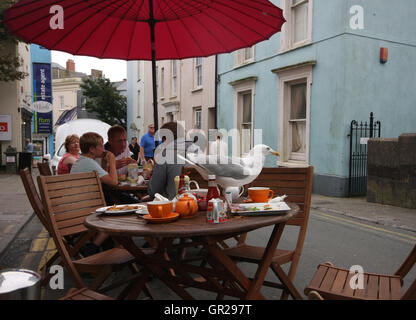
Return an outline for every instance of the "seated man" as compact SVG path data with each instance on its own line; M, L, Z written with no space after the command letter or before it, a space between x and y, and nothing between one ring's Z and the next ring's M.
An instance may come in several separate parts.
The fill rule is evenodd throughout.
M107 133L108 137L108 142L104 146L105 150L104 155L108 152L114 154L115 158L115 163L117 171L118 176L122 175L127 175L128 171L128 164L133 163L137 163L136 160L132 159L130 150L127 144L127 135L126 130L122 127L117 125L110 128ZM139 203L140 201L134 197L125 192L117 191L113 191L104 190L105 197L108 205L114 204L113 198L116 198L118 204L126 204ZM105 162L105 156L101 161L101 166L105 169L109 165ZM110 196L110 191L112 196Z
M116 169L116 163L114 155L110 152L107 152L105 157L108 164L108 172L101 168L97 162L94 159L102 156L104 151L103 138L98 134L93 132L89 132L82 135L79 142L81 151L82 153L72 166L70 173L77 173L97 171L102 183L110 185L118 185L118 179ZM104 233L98 233L92 243L87 243L84 249L84 255L88 256L100 252L100 247L108 237L108 235ZM110 238L107 242L109 241L111 247L111 241Z
M192 142L185 142L185 130L181 125L176 122L167 122L160 128L161 132L164 136L163 129L170 130L173 141L167 141L166 149L163 144L160 150L156 149L155 158L155 164L151 178L148 185L148 192L151 197L158 193L171 200L176 196L176 192L174 180L175 176L182 174L182 170L184 165L183 161L178 161L177 156L178 150L184 151ZM165 143L166 137L162 136L162 142ZM172 156L167 155L171 152Z
M121 126L117 125L112 127L108 131L108 142L104 145L105 150L112 152L114 155L116 160L116 164L117 174L119 175L123 174L127 174L128 170L128 164L137 163L137 161L131 158L131 153L127 143L127 135L126 130Z

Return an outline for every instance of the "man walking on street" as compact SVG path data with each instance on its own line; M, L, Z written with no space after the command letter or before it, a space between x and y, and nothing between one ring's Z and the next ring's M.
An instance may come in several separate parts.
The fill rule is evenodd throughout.
M25 141L25 146L23 150L24 152L28 152L33 153L34 149L34 147L33 142L32 144L30 140L28 137Z
M142 162L142 164L146 162L151 159L152 161L154 156L155 142L154 138L155 132L155 128L153 124L148 125L148 132L142 136L140 143L140 152L139 156Z

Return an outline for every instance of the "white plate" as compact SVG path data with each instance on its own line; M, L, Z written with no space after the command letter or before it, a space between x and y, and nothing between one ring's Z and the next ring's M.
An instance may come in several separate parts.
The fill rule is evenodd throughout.
M278 203L251 203L233 204L231 211L233 214L242 215L251 215L256 216L254 215L282 214L292 209L284 202L280 202Z
M108 209L115 207L113 206L109 206L100 208L96 210L96 213L99 214L107 214L116 215L128 213L132 212L136 212L141 205L137 204L128 204L124 205L116 205L117 208L124 208L126 209L120 210L115 210L117 211L111 210ZM128 207L129 207L132 206L135 208L126 208Z

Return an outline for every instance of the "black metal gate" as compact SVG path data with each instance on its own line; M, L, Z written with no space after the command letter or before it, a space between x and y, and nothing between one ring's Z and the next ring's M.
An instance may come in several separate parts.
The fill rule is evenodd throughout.
M370 121L368 124L367 121L358 123L355 119L351 122L350 131L350 152L349 175L349 196L362 196L366 195L367 187L367 143L369 138L380 137L381 133L381 121L374 122L374 116L372 111L370 114Z

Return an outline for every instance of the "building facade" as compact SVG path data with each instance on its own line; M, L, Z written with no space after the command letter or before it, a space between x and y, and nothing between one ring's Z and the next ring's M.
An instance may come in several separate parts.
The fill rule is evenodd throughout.
M20 42L15 45L11 45L6 48L4 53L20 57L21 61L21 66L20 71L26 72L29 75L20 81L4 82L0 82L0 112L0 157L2 166L6 165L7 160L4 153L9 146L14 147L19 152L23 151L24 142L26 138L32 139L32 120L33 114L30 107L32 94L31 89L31 80L30 45Z
M346 196L348 191L350 144L349 135L351 120L368 120L371 111L382 124L382 137L395 137L407 132L415 132L416 128L416 93L414 89L414 76L416 68L416 21L411 17L416 10L416 2L409 0L397 2L392 9L387 0L379 1L281 0L272 2L284 9L284 15L287 21L279 33L253 47L218 56L218 127L228 130L235 128L241 133L238 141L229 140L230 149L236 154L242 154L259 141L277 149L281 155L277 161L269 156L265 166L314 166L314 192L332 196ZM388 48L388 61L380 61L381 48ZM261 136L256 135L256 129L261 130Z
M169 60L157 61L156 73L157 77L158 119L159 127L170 121L183 121L187 132L197 128L199 132L204 132L208 140L209 129L215 129L215 72L216 56L178 60ZM147 130L148 125L154 122L153 113L153 98L151 62L137 61L132 61L128 63L127 77L128 131L129 139L133 136L141 137Z

